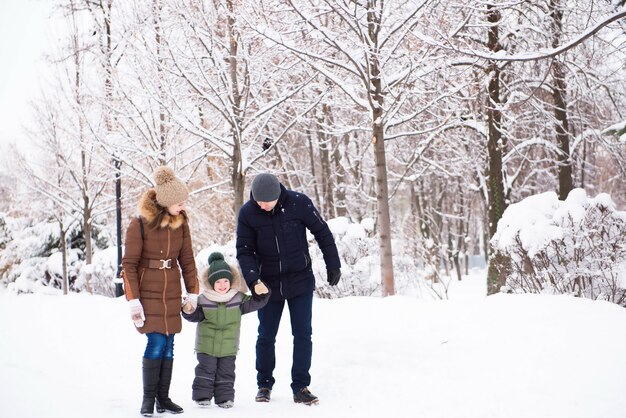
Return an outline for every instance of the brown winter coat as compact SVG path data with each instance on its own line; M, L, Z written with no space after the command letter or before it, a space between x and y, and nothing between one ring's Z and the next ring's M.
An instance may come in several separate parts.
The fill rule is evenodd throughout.
M187 292L199 294L199 286L189 227L183 215L174 216L166 215L158 228L152 230L148 225L159 215L155 199L156 193L154 189L149 189L143 194L138 206L144 229L144 239L142 240L139 219L135 217L131 222L126 233L125 252L122 262L124 271L125 292L127 300L139 299L143 307L146 319L143 327L137 329L141 333L156 332L169 335L179 333L182 327L180 312L181 308L181 270ZM171 268L158 269L154 264L160 264L159 260L171 259Z

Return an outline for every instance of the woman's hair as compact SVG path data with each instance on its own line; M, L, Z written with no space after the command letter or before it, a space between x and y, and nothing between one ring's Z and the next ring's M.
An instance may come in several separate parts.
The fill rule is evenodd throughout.
M173 216L168 212L167 208L162 206L155 200L154 203L157 209L157 214L152 221L147 224L150 229L157 229L162 224L163 220L166 216ZM185 222L188 222L188 217L186 211L182 210L179 214L183 216Z

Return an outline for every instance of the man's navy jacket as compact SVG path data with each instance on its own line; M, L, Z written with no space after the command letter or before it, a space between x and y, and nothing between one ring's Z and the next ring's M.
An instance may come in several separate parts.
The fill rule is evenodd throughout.
M238 215L237 236L236 246L238 259L244 277L249 287L259 278L272 289L271 299L276 300L291 298L315 290L315 281L311 266L311 262L306 235L306 228L313 234L323 254L327 269L338 269L341 265L333 236L327 224L322 218L310 199L304 194L288 190L281 183L281 194L274 209L269 212L263 210L252 197L241 208Z

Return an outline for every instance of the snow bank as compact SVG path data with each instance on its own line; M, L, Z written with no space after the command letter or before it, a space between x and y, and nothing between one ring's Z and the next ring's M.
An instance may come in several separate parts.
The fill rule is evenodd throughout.
M626 306L626 287L624 283L626 256L626 212L617 211L614 203L608 194L600 194L593 198L588 197L583 189L573 189L565 201L560 201L555 193L550 192L532 196L508 207L498 224L498 229L491 241L492 248L499 256L498 269L508 273L507 285L509 290L526 292L563 293L595 299L607 300Z

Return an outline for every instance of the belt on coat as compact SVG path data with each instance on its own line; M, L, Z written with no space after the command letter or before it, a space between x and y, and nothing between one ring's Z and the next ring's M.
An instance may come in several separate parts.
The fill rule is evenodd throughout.
M172 260L170 259L161 260L151 259L143 259L141 264L143 265L141 266L151 269L171 269L172 267Z

